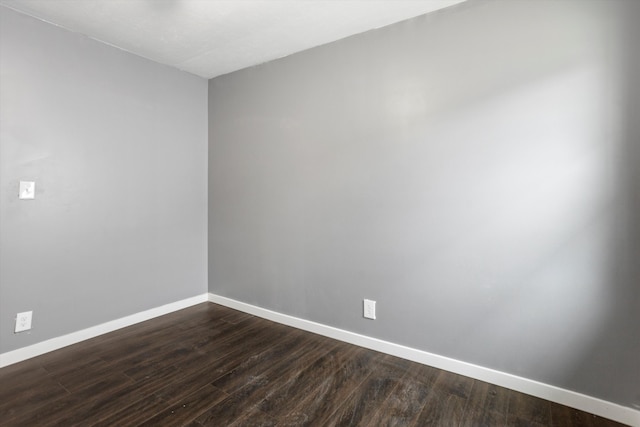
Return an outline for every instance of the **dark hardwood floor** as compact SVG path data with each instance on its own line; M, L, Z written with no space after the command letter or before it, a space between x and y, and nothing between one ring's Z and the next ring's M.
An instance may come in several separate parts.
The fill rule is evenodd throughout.
M205 303L0 369L0 426L134 426L184 425L195 426L351 426L355 425L372 426L615 426L619 424L586 413L489 384L291 328L213 304Z

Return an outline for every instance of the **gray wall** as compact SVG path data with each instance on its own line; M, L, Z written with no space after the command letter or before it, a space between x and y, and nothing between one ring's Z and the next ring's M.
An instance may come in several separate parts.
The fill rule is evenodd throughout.
M152 62L0 7L0 353L206 292L207 286L207 81ZM32 333L12 334L15 313L34 310ZM19 180L36 180L36 200L20 201L17 197Z
M209 292L295 316L544 382L632 407L640 405L639 203L638 102L638 35L632 24L640 19L639 1L475 1L214 79L209 84ZM362 298L378 300L378 320L362 319Z

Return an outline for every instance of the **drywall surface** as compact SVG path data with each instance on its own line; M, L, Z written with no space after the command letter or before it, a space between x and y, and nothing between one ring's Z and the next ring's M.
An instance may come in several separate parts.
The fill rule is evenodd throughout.
M640 18L638 4L631 1L472 1L465 4L357 36L209 81L209 290L213 293L287 314L484 366L636 408L640 407L640 299L640 244L638 90L632 79L638 75L637 33L632 24ZM377 300L377 320L362 318L362 299Z
M207 80L151 62L0 6L0 352L5 352L206 292L207 246ZM13 335L15 313L33 310L33 330ZM18 188L20 180L36 182L35 200L18 200Z

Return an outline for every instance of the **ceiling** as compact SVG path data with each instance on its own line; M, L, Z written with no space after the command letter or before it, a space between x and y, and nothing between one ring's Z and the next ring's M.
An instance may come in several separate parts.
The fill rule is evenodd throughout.
M466 0L238 0L232 1L204 0L0 0L0 4L160 63L174 67L205 78L210 78L286 56L300 51L456 4Z

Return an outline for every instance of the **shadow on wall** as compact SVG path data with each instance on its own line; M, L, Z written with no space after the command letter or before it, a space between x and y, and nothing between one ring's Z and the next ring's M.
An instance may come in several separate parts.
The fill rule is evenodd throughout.
M447 246L439 247L440 261L446 264L470 247L481 256L466 261L495 300L485 305L485 313L479 318L468 318L464 323L471 327L452 338L466 348L474 347L490 356L494 343L509 343L514 350L505 359L516 357L524 371L513 373L530 377L532 368L539 374L536 379L635 408L640 409L640 143L640 50L637 46L639 36L640 2L622 1L616 5L611 45L617 47L600 60L608 62L605 68L593 63L574 64L502 94L500 102L530 102L537 98L548 106L539 109L542 113L514 126L529 139L519 148L503 146L500 153L478 153L480 160L486 155L487 175L474 183L476 200L468 200L470 206L481 207L474 213L478 223L460 232L461 238L448 240ZM508 253L516 236L530 248ZM510 202L493 206L482 199L488 194ZM489 107L483 102L474 114L481 114ZM539 178L537 182L518 181L518 177ZM452 288L450 304L461 296ZM493 336L482 335L482 331L496 331ZM531 150L522 157L522 148Z
M385 168L394 171L426 169L419 185L430 186L415 210L417 217L407 217L404 224L455 223L450 232L442 228L416 239L417 245L404 260L406 282L441 284L440 306L423 315L425 325L447 317L453 306L458 324L441 337L453 350L443 351L455 357L472 349L482 365L491 359L498 370L516 360L518 365L510 372L640 409L640 87L634 79L640 75L640 51L635 44L639 37L640 2L618 1L603 34L607 39L598 55L572 58L549 55L549 62L513 83L506 79L475 93L460 88L460 99L449 97L447 105L430 106L413 99L396 102L393 108L403 120L437 111L438 117L430 117L441 129L422 132L415 143L427 140L438 156L411 156L390 152L387 159L398 158L398 164ZM469 179L460 179L460 169L483 173L469 175ZM393 252L398 243L392 238L383 243ZM501 356L494 349L509 344L510 351ZM479 288L465 287L472 275ZM531 111L536 113L525 117L511 111ZM437 162L448 164L449 172L438 167ZM505 115L513 119L507 123L500 122ZM441 190L433 182L447 183ZM385 224L381 229L392 229L395 225ZM447 116L455 117L455 122L447 123ZM437 160L424 164L425 157ZM429 297L425 292L417 303ZM382 177L379 187L390 177Z
M575 364L571 381L579 387L584 383L600 380L603 388L602 392L633 408L640 409L640 86L637 81L640 74L640 50L637 43L640 38L640 1L619 1L618 6L616 45L618 50L615 54L618 64L614 78L618 85L614 91L616 108L613 112L614 130L612 134L620 148L615 167L617 172L615 208L615 214L612 218L612 243L609 258L608 276L604 282L606 297L612 300L613 308L608 314L601 334L592 336L590 347L584 351L582 359ZM593 366L602 366L603 370L593 371ZM591 377L600 374L599 378Z

